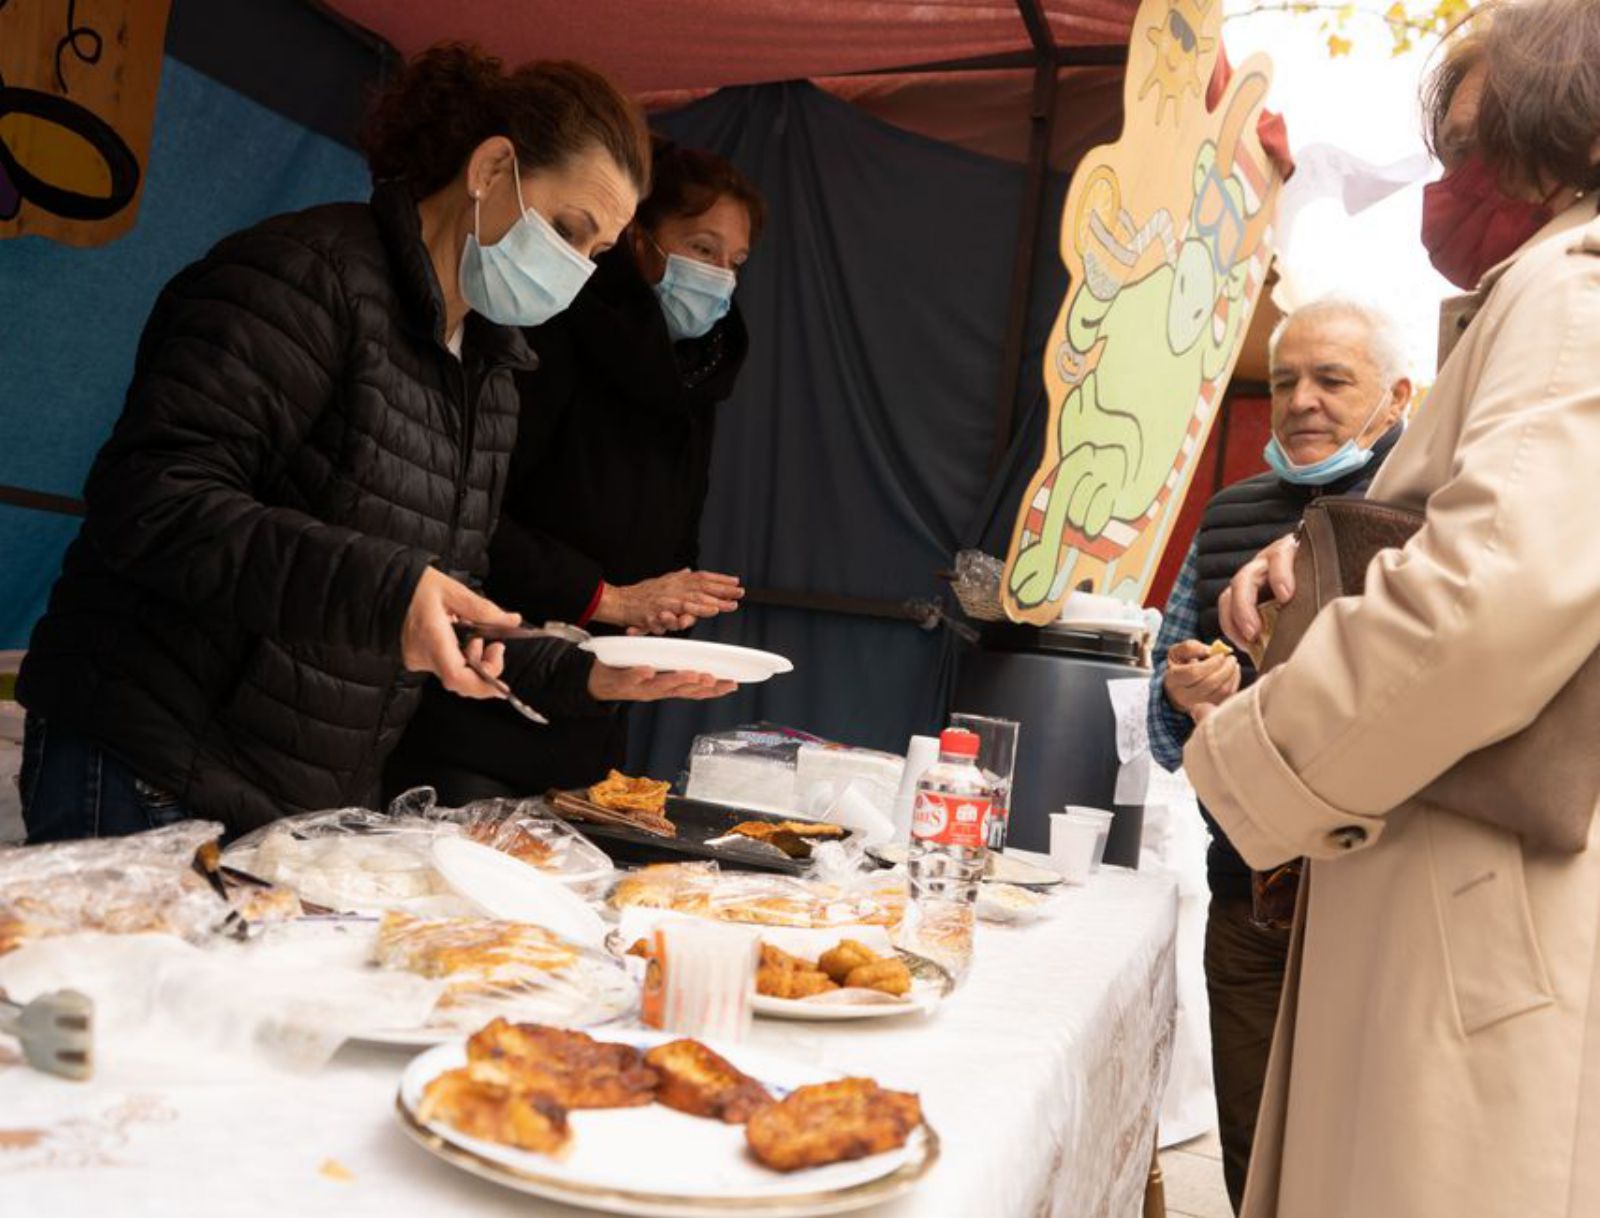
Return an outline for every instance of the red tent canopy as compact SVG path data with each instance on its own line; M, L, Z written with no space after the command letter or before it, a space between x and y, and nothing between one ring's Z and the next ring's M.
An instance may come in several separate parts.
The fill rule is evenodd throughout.
M443 38L475 41L507 59L575 58L603 66L631 91L641 93L841 75L1033 50L1030 35L1014 0L582 0L429 0L407 4L389 0L327 0L333 9L382 36L407 56ZM1041 0L1049 31L1058 47L1126 46L1138 0Z

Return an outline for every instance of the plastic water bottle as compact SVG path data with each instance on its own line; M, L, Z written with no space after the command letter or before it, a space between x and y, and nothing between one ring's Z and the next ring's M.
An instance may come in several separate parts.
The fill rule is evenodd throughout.
M925 771L917 785L907 868L916 915L911 948L945 966L958 981L964 978L971 964L976 899L987 861L987 823L992 807L992 790L976 763L980 740L975 733L952 728L941 733L939 762Z

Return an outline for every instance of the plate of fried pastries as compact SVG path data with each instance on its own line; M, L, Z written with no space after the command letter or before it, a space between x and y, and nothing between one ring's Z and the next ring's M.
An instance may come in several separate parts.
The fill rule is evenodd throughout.
M879 951L855 939L845 938L813 959L784 950L768 942L762 942L753 1009L757 1014L772 1018L808 1021L845 1021L930 1012L954 990L954 979L939 963L897 948Z
M845 1021L931 1013L956 987L950 973L931 959L892 947L888 933L877 925L827 930L762 927L753 1009L756 1014L771 1018L806 1021ZM640 978L651 953L651 929L660 922L683 917L663 911L626 910L619 928L606 938L606 948L629 964Z
M460 1169L524 1192L589 1209L654 1218L696 1218L708 1214L778 1218L843 1213L888 1200L911 1189L938 1158L938 1138L925 1123L917 1096L739 1046L723 1046L651 1031L609 1030L593 1034L496 1019L466 1040L435 1047L412 1061L402 1076L395 1105L402 1127L422 1147Z

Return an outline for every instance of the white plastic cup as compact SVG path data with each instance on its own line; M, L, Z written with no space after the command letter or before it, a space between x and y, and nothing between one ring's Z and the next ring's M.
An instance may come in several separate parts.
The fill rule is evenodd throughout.
M655 929L642 1004L642 1022L649 1026L690 1037L736 1042L744 1039L751 1029L760 938L750 929L696 919L665 922Z
M909 842L911 825L914 808L916 786L925 771L939 761L939 741L937 737L914 736L910 738L902 780L894 805L893 840L897 842Z
M1084 806L1067 805L1064 812L1067 816L1089 821L1097 826L1098 836L1091 868L1091 872L1098 872L1103 862L1111 828L1115 816L1111 811Z
M1091 873L1099 828L1094 821L1063 813L1051 814L1050 855L1052 864L1068 884L1081 885L1086 883Z

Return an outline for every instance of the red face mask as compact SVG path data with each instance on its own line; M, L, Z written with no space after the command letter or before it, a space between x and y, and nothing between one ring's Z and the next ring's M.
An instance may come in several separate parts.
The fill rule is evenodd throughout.
M1552 218L1546 206L1505 195L1499 186L1495 173L1479 156L1473 155L1441 180L1425 186L1422 221L1422 241L1435 268L1459 288L1472 290L1486 271L1510 256Z

